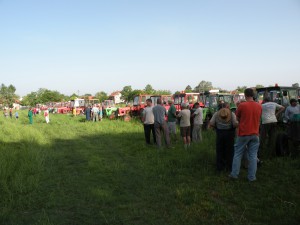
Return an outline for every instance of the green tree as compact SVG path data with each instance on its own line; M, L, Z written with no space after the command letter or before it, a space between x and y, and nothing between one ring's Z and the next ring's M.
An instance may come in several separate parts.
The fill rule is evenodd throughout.
M79 97L77 94L73 93L70 97L69 95L69 99L72 100L73 100Z
M130 96L132 92L133 91L131 86L129 84L128 86L124 86L121 92L122 96L122 98L125 102L129 102L130 100Z
M208 91L212 89L213 89L212 82L202 80L195 88L194 91L197 92L201 92L199 93L203 92Z
M34 106L37 104L46 104L52 102L60 102L65 101L69 99L68 97L62 94L57 91L54 91L43 88L40 88L38 91L30 93L23 97L22 104L25 105L30 106Z
M18 97L15 93L16 89L11 83L9 86L7 86L2 83L0 89L0 103L6 106L12 107L13 103L18 99Z
M265 85L258 84L254 87L259 88L263 88L264 86Z
M127 102L131 101L132 99L133 101L134 96L139 95L143 93L143 90L140 90L136 89L134 90L130 93L128 97L128 101Z
M293 86L291 87L299 88L299 83L295 83L291 85Z
M193 92L192 88L189 84L185 89L185 92L188 93L189 93Z
M246 86L239 86L235 89L240 93L244 93L244 90L248 87Z
M143 90L145 94L155 94L156 92L154 88L153 90L153 87L149 84L147 84L144 90Z
M99 91L101 92L97 92L95 95L96 100L97 99L99 99L100 102L104 102L103 101L108 99L108 97L107 93L103 92L105 91Z
M36 92L32 92L23 97L22 101L21 102L22 105L29 106L34 106L39 103L40 103L39 96L38 98L38 93Z
M160 95L170 95L173 93L169 90L157 90L155 94Z

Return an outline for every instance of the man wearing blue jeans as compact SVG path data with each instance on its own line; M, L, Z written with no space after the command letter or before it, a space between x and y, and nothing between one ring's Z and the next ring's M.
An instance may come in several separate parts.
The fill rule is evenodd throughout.
M237 141L235 147L232 167L232 171L229 177L237 179L240 171L241 161L243 155L247 148L249 157L248 172L248 181L256 181L257 159L257 154L259 147L259 131L260 119L262 112L262 107L259 103L255 102L253 98L254 96L254 92L252 88L248 88L244 91L246 102L242 102L239 106L236 113L237 118L239 122L238 136Z

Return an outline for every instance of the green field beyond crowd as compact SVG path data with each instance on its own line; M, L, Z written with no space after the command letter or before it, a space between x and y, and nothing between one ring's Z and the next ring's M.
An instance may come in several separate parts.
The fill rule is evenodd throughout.
M215 167L215 135L213 131L203 131L203 143L191 145L190 152L185 151L181 140L172 145L176 148L158 150L154 147L145 146L143 128L140 122L134 119L129 122L105 119L101 122L84 122L84 117L58 114L50 114L50 123L46 124L42 115L35 116L33 125L29 125L26 111L19 111L20 120L0 117L0 224L9 225L142 225L199 225L203 224L212 225L295 225L300 224L300 159L287 157L264 159L264 164L258 168L257 181L250 184L246 178L247 170L241 169L240 180L234 181L228 179L229 172L217 173Z

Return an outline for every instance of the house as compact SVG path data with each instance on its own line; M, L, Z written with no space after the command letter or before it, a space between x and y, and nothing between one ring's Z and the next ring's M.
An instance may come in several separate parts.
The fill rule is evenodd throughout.
M111 93L109 97L109 100L113 100L115 104L123 103L125 101L122 99L121 98L122 95L120 91L116 91L112 93Z

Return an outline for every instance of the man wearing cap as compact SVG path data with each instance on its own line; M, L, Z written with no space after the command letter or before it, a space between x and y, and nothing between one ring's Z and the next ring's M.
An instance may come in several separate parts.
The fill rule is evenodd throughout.
M234 143L235 133L235 129L238 124L235 114L231 112L230 107L228 103L221 103L219 111L215 113L210 121L210 127L215 128L216 132L216 160L217 170L220 171L226 169L230 170L232 166L233 155Z

